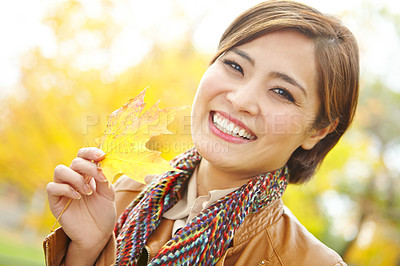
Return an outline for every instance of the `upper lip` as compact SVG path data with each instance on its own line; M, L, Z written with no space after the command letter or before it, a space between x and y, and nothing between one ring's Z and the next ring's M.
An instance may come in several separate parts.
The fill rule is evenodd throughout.
M244 129L252 135L256 136L256 135L252 130L241 121L231 116L230 114L223 111L214 111L214 112L218 113L222 116L235 124Z

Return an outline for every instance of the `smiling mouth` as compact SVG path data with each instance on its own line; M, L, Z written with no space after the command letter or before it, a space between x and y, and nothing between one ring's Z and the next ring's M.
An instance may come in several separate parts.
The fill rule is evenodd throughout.
M215 127L224 133L234 137L240 138L244 140L255 140L257 137L251 133L247 130L236 124L228 119L224 117L220 114L216 112L212 112L212 121Z

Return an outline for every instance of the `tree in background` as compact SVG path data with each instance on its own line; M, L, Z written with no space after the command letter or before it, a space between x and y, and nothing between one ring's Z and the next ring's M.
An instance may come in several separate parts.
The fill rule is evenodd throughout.
M191 105L200 78L207 66L210 55L198 52L193 46L193 33L201 18L186 17L177 5L174 14L180 22L188 25L182 37L169 42L154 41L157 37L157 28L150 28L141 35L149 39L147 52L139 63L121 72L113 72L113 50L123 27L113 11L124 9L127 2L98 1L97 16L90 13L85 5L79 1L68 0L59 3L50 10L45 22L54 31L56 52L50 56L45 55L39 47L26 54L21 62L22 74L21 86L17 92L0 103L3 112L0 118L0 202L9 204L15 211L13 228L41 235L47 234L55 220L48 211L45 187L52 178L54 167L60 163L68 165L81 146L96 146L95 139L102 134L109 114L145 88L150 86L145 100L150 104L161 98L161 107ZM372 75L363 69L360 102L356 120L351 130L327 157L315 178L306 185L289 187L283 200L286 204L306 227L319 239L337 251L352 265L395 265L400 260L400 197L397 192L400 187L398 160L400 152L399 128L400 106L400 94L386 84L384 77ZM167 160L190 146L189 112L183 112L170 127L178 136L168 136L167 143L156 137L150 140L149 147L161 150ZM399 17L386 10L375 10L367 4L358 24L368 28L372 15L399 25ZM361 43L361 49L368 49L368 44ZM10 199L15 199L16 205L10 204ZM143 49L134 46L129 49Z
M111 3L106 1L102 2L103 13L95 19L87 16L83 5L77 1L65 1L56 6L49 14L45 21L53 30L56 37L57 53L51 57L45 57L39 48L30 51L22 60L22 80L19 90L0 104L5 110L1 118L0 181L2 185L2 195L11 190L16 193L23 206L29 206L32 201L38 202L34 207L24 209L24 219L19 220L20 227L47 232L54 221L46 205L45 186L52 178L54 167L60 163L68 165L82 146L96 146L95 139L102 135L109 114L145 88L150 86L146 98L149 105L162 98L160 106L173 106L190 105L203 71L207 65L208 56L202 55L195 51L188 40L179 41L175 46L169 45L169 49L153 44L143 62L113 77L105 64L100 68L93 62L80 62L87 59L86 54L91 53L94 61L111 49L112 41L120 29L107 14L113 7ZM172 131L187 127L190 120L189 112L182 112L172 127ZM179 133L186 144L181 148L190 147L190 130L185 129ZM164 151L164 156L169 159L183 150L168 150ZM95 39L94 46L81 41ZM170 142L177 142L171 136Z

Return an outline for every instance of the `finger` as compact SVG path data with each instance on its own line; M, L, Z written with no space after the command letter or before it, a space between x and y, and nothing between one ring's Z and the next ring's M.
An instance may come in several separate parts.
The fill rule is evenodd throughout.
M67 184L74 188L74 189L78 189L78 191L86 195L91 195L93 192L89 185L87 183L82 175L68 167L64 165L59 165L55 168L54 173L54 182L57 183L62 183Z
M96 192L100 195L104 196L106 198L111 201L114 201L115 197L115 192L113 186L107 182L97 182L96 185Z
M63 184L51 182L47 184L47 190L48 198L50 206L54 206L59 200L60 197L64 197L72 199L80 199L81 195L74 189L69 185L67 184Z
M76 157L72 162L70 166L71 169L85 176L85 175L93 177L99 182L107 182L107 179L101 170L98 166L97 163L89 161L80 157Z
M91 160L96 161L102 161L100 160L104 159L105 153L101 150L95 147L86 147L88 148L83 148L78 151L78 157L91 161Z
M97 185L96 187L96 182L94 178L92 177L90 177L90 179L88 183L88 184L91 188L94 192L95 191L98 189L96 189Z
M96 182L94 178L92 177L91 176L89 183L89 185L93 191L95 191L100 195L111 201L114 201L115 197L115 192L113 187L111 184L110 186L108 182Z

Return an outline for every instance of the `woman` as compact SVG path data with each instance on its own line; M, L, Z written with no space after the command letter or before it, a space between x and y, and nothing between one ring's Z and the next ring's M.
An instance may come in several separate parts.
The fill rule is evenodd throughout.
M307 181L329 151L337 142L351 123L357 105L359 66L357 44L352 34L336 20L300 3L285 1L269 1L257 5L241 14L227 29L221 38L219 49L201 80L192 108L192 136L195 147L172 161L178 170L154 177L147 187L124 177L110 188L103 173L96 166L104 157L104 153L96 148L81 149L69 168L61 165L55 168L54 182L48 184L48 196L51 210L57 218L69 199L74 199L60 219L61 228L51 235L45 245L48 264L87 265L133 264L222 265L345 265L340 256L313 237L284 207L280 199L288 183L298 184ZM88 184L85 177L93 177Z

